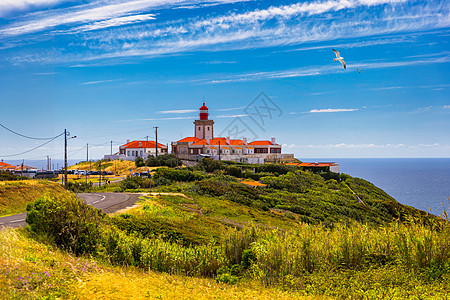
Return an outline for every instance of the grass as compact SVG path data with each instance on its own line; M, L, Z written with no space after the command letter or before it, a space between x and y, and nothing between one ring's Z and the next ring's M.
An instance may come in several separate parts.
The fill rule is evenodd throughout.
M26 206L28 203L36 200L43 195L48 193L55 194L63 194L67 193L60 184L44 180L29 180L25 181L4 181L0 182L0 217L26 212Z
M0 234L0 299L7 299L212 299L302 299L298 293L282 291L276 288L263 287L257 282L247 282L232 286L216 282L214 279L198 278L161 273L130 267L115 267L102 264L87 258L78 258L31 239L25 230L1 229ZM324 296L318 299L326 299Z

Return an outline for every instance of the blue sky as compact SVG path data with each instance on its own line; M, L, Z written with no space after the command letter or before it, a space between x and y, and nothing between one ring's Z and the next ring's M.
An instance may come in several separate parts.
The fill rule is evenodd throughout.
M216 136L237 122L249 138L268 139L274 136L284 146L283 152L295 154L297 158L311 157L450 157L450 1L354 0L305 1L171 0L100 0L96 1L2 0L0 4L0 84L1 124L22 134L33 137L53 137L66 129L78 138L69 141L69 158L84 158L88 142L90 157L98 158L110 152L110 140L115 150L128 139L154 139L154 126L159 126L158 140L165 144L193 134L193 122L204 99L215 122ZM49 155L54 159L63 158L63 141L61 137L34 151L20 155L15 155L40 145L46 141L25 139L0 128L0 160L41 159ZM270 98L267 102L278 110L261 112L259 125L250 111L258 106L260 92ZM333 48L338 49L347 63L346 71L334 58Z

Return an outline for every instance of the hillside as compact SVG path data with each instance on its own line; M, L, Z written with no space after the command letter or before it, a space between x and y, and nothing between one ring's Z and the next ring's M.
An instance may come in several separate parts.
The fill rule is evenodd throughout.
M100 160L102 161L90 162L80 162L68 168L70 170L84 170L99 171L100 169L103 171L112 172L117 175L129 175L136 172L142 172L151 171L154 167L136 167L135 163L134 161L116 160L111 161L107 160Z
M47 194L60 195L68 194L60 184L44 180L27 180L25 181L0 181L0 217L21 213L25 212L25 210L27 203L32 202L36 200L43 195Z

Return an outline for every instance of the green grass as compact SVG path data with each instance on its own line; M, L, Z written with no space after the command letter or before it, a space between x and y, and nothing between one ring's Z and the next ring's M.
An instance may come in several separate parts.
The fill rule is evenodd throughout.
M60 184L44 180L29 180L25 181L20 181L2 182L0 185L0 217L26 212L26 206L27 204L36 200L43 195L48 193L52 194L61 195L67 193Z

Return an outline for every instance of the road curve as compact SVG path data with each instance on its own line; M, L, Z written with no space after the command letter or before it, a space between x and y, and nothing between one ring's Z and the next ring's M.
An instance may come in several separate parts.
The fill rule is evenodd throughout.
M77 197L84 200L88 204L100 209L106 213L112 213L130 206L134 205L135 202L139 200L140 194L116 193L76 193ZM0 218L0 228L5 227L13 227L11 228L24 227L26 224L25 219L27 214L24 213Z

